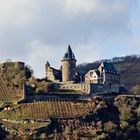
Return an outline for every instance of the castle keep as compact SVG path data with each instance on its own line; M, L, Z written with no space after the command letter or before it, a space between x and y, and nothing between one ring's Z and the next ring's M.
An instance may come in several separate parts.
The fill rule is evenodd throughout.
M76 72L76 60L74 54L71 49L70 45L69 44L67 51L64 56L62 60L62 81L65 82L70 81L74 81L75 80Z

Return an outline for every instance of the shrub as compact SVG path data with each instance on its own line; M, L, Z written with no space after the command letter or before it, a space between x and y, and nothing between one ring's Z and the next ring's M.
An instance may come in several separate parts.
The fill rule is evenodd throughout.
M139 107L137 109L137 115L139 119L140 117L140 104Z
M104 123L104 131L109 132L115 132L117 129L117 125L110 121L106 123Z
M95 138L93 139L96 140L107 140L108 138L108 134L102 133L103 134L99 135Z
M132 119L131 107L128 106L124 104L120 109L120 121L124 121L125 122L130 121L131 117Z
M138 131L140 131L140 121L138 121L136 125Z
M120 127L123 129L127 128L129 126L128 122L123 121L120 123Z

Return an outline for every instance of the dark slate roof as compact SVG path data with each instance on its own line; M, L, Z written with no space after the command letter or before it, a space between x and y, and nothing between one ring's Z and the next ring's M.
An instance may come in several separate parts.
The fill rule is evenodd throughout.
M69 45L67 50L62 60L62 61L69 60L75 60L76 61L74 54L72 51L71 47L69 46L71 45Z
M104 68L106 73L112 73L117 74L117 70L115 68L112 63L104 62L103 61Z
M100 75L100 71L99 70L95 70L96 73L99 77Z
M60 80L62 80L62 74L61 70L57 70L57 69L51 67L51 68L53 71L53 72L55 79Z
M47 60L46 65L49 66L50 66L50 64Z

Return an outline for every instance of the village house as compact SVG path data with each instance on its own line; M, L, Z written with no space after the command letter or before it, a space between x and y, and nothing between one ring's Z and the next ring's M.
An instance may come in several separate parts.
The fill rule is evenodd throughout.
M90 83L98 84L102 84L115 85L115 84L119 85L120 83L120 75L115 68L112 63L104 62L102 62L100 66L97 68L99 69L91 70L85 75L85 82Z

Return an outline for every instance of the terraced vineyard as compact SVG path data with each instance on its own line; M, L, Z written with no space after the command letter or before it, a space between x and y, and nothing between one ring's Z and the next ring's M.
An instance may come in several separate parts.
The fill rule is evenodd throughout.
M82 116L90 112L92 108L93 107L91 103L86 102L82 101L51 101L48 101L44 102L39 102L24 104L20 107L21 118L26 119L48 119L49 117L64 118L73 118Z
M0 80L0 101L11 101L16 100L17 97L17 99L20 98L16 96L20 94L18 90L17 91L15 90L10 89L12 88L7 87L7 86L2 79L1 77Z
M17 106L13 107L11 111L2 111L0 114L0 118L3 119L7 118L19 120L25 119L42 120L48 120L48 118L75 118L83 116L87 114L91 111L93 110L94 104L93 104L89 101L45 101L43 102L35 102L31 103L21 104Z
M10 89L6 86L2 79L0 77L0 101L11 101L13 98L13 94Z

